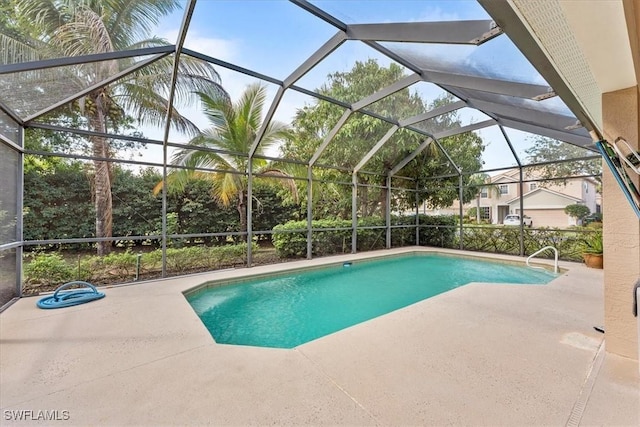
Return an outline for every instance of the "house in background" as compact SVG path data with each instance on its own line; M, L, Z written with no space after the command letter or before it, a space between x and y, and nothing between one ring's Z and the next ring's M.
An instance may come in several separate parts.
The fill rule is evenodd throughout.
M532 218L534 227L557 227L562 228L576 224L576 220L563 212L566 206L574 204L582 204L588 207L592 213L601 212L600 195L597 190L598 182L592 178L579 178L565 181L545 181L523 182L522 188L523 192L522 199L524 214ZM462 206L465 214L472 208L479 207L481 219L494 224L502 224L506 214L520 214L520 190L518 169L510 169L492 177L485 187L482 187L477 198ZM457 202L449 208L433 210L423 207L422 212L429 214L459 214L459 206ZM524 181L540 179L539 173L533 169L524 173Z
M546 181L524 182L523 187L522 201L524 214L532 218L534 226L563 227L576 225L576 220L563 212L566 206L574 204L582 204L588 207L591 213L600 212L600 196L597 190L598 182L592 178L580 178L565 181ZM512 169L491 178L491 187L486 187L482 189L480 197L481 214L485 215L489 211L489 221L494 224L501 224L505 216L511 213L520 214L520 187L518 182L519 170ZM540 179L540 175L534 170L525 172L524 181Z

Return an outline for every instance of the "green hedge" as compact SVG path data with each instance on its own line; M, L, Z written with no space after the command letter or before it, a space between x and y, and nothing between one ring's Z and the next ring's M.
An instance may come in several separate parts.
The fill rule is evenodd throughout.
M312 221L312 229L327 229L344 228L344 230L316 231L312 232L312 256L323 256L351 252L352 224L351 220L337 219L319 219ZM273 228L272 242L280 258L305 258L307 249L306 234L307 221L290 221L284 224L279 224ZM420 225L420 244L427 246L437 246L452 247L454 240L456 218L451 216L435 216L419 215ZM366 229L357 230L357 251L368 251L386 248L386 232L385 228L375 229ZM392 233L392 246L398 246L415 245L415 226L405 228L393 228ZM366 217L358 219L358 227L385 227L385 219L377 217ZM392 216L392 225L415 225L415 215L407 216Z
M82 280L98 285L121 283L135 280L138 254L127 250L119 253L113 252L106 256L89 255L65 260L59 253L35 253L30 255L31 259L25 261L25 285L23 291L26 294L52 290L66 282L74 280ZM183 274L224 268L246 263L247 243L234 245L218 246L193 246L181 248L167 248L167 273L172 274ZM140 278L155 278L160 276L162 267L162 250L153 250L140 256ZM260 248L253 242L252 251L257 252Z
M566 230L547 228L534 229L524 228L523 237L525 255L529 255L546 246L553 246L558 250L560 259L571 261L578 261L582 259L580 247L580 243L583 239L585 234L594 232L590 230ZM520 232L519 227L464 227L463 244L465 250L499 253L516 255L520 255ZM548 251L539 256L550 258L554 256L553 251Z
M463 249L468 250L516 255L520 255L520 227L488 226L465 226L463 234ZM546 246L553 246L558 250L560 259L571 261L581 261L580 243L586 234L593 231L580 229L570 230L543 228L535 229L525 228L523 232L525 255L529 255ZM346 228L338 231L313 231L312 256L323 256L351 252L351 221L336 219L313 220L312 225L314 229ZM439 216L419 215L420 228L419 233L420 245L450 248L460 248L460 240L457 216ZM306 258L306 221L291 221L273 228L272 242L280 258ZM415 231L415 215L392 216L392 226L405 225L409 227L392 228L392 247L410 246L416 244ZM358 252L385 248L387 230L383 229L359 229L357 235L357 248ZM358 227L379 226L384 227L385 220L377 217L359 218ZM548 251L539 256L553 258L553 251Z

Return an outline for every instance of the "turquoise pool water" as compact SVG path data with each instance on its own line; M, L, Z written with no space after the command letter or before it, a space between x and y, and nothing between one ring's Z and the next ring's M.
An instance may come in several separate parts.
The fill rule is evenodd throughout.
M484 282L530 284L545 284L555 277L552 273L509 264L430 254L395 257L372 261L356 261L350 267L342 265L216 287L200 289L186 297L217 343L268 347L290 348L398 309L471 282Z

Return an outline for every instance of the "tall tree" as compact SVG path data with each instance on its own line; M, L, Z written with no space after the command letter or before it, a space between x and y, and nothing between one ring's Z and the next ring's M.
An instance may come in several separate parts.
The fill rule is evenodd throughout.
M525 150L528 156L527 161L532 164L541 163L545 164L534 168L541 174L541 178L547 179L586 175L594 175L595 179L599 180L602 172L602 163L600 159L584 160L570 160L591 156L596 156L597 154L586 149L572 144L541 136L531 136L528 141L534 144L529 148ZM566 181L556 179L555 183L561 183Z
M18 62L27 60L76 56L167 45L166 41L149 34L162 17L177 9L180 3L176 0L64 0L10 0L11 14L9 20L0 21L0 45L7 47L2 50L4 63ZM81 115L88 130L104 133L116 132L128 115L147 125L163 125L168 103L166 97L170 89L173 58L166 57L110 85L94 90L74 105L74 113ZM113 174L110 159L115 153L107 138L100 136L90 136L91 154L97 159L93 161L93 182L96 237L111 237L113 224L112 179ZM113 61L105 61L44 71L64 79L65 89L69 95L100 82L135 64L135 57ZM177 102L188 101L193 91L214 90L225 93L219 85L219 77L211 65L188 58L181 58L176 93ZM197 128L172 107L171 124L181 132L196 134ZM98 254L106 254L110 251L111 242L98 242ZM47 90L47 83L38 85L32 81L34 90ZM35 73L30 77L38 79L41 74Z
M354 113L329 144L318 160L318 164L352 169L387 132L392 125L382 120L364 114ZM403 69L395 63L385 67L371 59L364 62L357 61L351 71L329 74L327 83L318 90L322 94L353 104L405 77ZM307 162L318 149L324 138L338 121L344 110L340 107L323 101L319 101L298 110L293 125L293 133L283 148L283 156ZM410 131L400 130L373 156L363 169L376 174L359 174L360 183L382 187L386 185L386 175L404 158L413 152L427 137ZM429 103L407 88L366 107L369 111L394 119L409 118L449 102L451 98L441 98ZM431 146L404 168L401 175L419 180L419 186L423 189L429 176L455 173L454 168ZM442 145L453 152L466 171L480 169L481 163L482 141L474 134L470 133L443 139ZM350 215L351 191L350 186L315 183L313 194L322 197L339 195L342 202L314 203L314 215L328 215L327 207L335 207L333 216ZM384 212L386 193L384 188L363 186L359 188L358 206L363 216ZM421 193L422 201L426 199L434 206L447 206L458 197L457 191L447 189L445 185L440 185L432 191ZM432 119L429 124L434 133L460 124L455 112ZM324 180L351 181L344 172L327 169L315 168L314 175ZM407 192L406 199L399 200L402 206L415 204L415 196ZM414 188L415 183L407 184L409 188ZM316 192L316 185L324 187Z
M248 182L247 175L249 164L248 154L262 125L263 110L266 96L266 88L258 83L248 86L237 102L233 103L227 98L216 93L199 92L203 111L213 125L188 142L188 147L176 152L171 163L185 168L172 171L168 177L169 189L181 190L193 179L204 179L210 182L212 196L224 206L234 203L238 212L241 232L247 232L247 192ZM267 127L255 154L261 154L283 138L287 132L287 125L273 120ZM285 170L274 167L265 160L253 158L252 165L257 173L274 176L287 177ZM292 180L281 178L280 182L288 186L295 194L295 185ZM156 193L163 187L161 182L155 188ZM198 169L214 169L214 173Z

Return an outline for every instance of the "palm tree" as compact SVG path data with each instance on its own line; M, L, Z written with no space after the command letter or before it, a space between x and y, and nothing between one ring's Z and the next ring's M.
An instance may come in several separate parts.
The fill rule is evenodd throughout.
M190 179L205 179L211 183L211 195L225 207L234 202L239 215L241 232L247 232L248 179L246 173L249 167L248 153L262 125L262 116L266 95L266 88L259 84L252 84L247 87L237 102L233 103L227 98L216 93L199 92L203 111L212 125L188 143L189 147L176 152L172 160L172 164L186 167L169 173L168 184L173 190L181 190ZM255 153L259 155L286 136L288 132L287 124L271 120ZM252 162L253 170L262 175L285 177L289 176L284 170L265 160L253 158ZM277 181L289 188L297 200L297 192L293 180L281 178ZM157 193L163 187L160 182L153 191ZM215 169L214 173L198 169Z
M26 58L30 60L68 57L128 50L168 45L166 41L156 37L149 37L150 31L160 18L178 9L178 0L12 0L13 20L10 25L0 25L0 46L6 47L3 51L4 63L19 62ZM166 115L173 63L173 58L169 56L153 63L107 86L95 90L85 96L72 106L73 113L83 117L89 130L104 133L117 130L118 126L130 118L137 119L140 124L162 126ZM96 237L112 237L112 204L111 187L112 171L110 159L113 153L107 138L100 136L90 136L91 154L98 159L93 161L93 193L96 215ZM64 78L69 95L94 85L135 64L134 57L46 70L49 74L57 72ZM219 85L219 77L211 65L183 56L180 61L175 100L179 103L193 99L193 92L206 90L225 93ZM193 135L197 134L197 127L182 116L172 106L171 123L176 130ZM109 253L110 242L98 242L98 255ZM33 82L34 89L41 85Z

